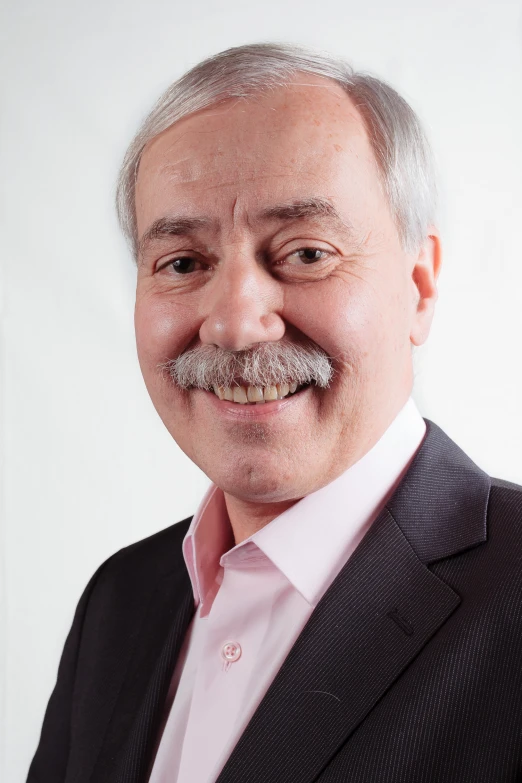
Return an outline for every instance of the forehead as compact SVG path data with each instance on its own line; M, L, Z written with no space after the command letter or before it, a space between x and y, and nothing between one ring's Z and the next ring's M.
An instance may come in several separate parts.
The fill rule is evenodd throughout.
M307 196L304 191L321 189L324 196L335 199L339 188L368 191L368 176L377 183L379 177L373 153L362 118L351 100L341 87L331 80L303 74L290 85L246 99L229 100L212 108L192 114L173 125L146 145L139 166L136 191L136 207L139 233L166 208L191 211L195 199L198 203L198 211L219 210L219 206L229 199L238 200L245 209L269 207L271 202Z

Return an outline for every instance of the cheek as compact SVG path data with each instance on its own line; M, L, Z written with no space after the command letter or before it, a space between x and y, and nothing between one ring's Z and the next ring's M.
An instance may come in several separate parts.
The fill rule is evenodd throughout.
M144 370L175 357L180 354L193 335L190 328L191 320L186 308L181 305L166 301L152 295L137 295L134 318L135 322L136 341L139 360Z
M314 288L295 290L286 299L287 318L302 332L313 340L331 356L352 365L358 365L385 330L381 308L373 290L367 284L354 285L343 280L329 280L320 290L318 285Z

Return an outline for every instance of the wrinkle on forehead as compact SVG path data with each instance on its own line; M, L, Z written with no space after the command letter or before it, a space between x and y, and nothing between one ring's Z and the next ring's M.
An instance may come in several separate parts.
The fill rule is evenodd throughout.
M289 145L290 149L286 151L282 145L275 143L244 145L240 143L231 144L229 148L219 145L213 149L207 150L196 147L178 159L167 153L152 160L148 158L138 174L154 175L174 185L188 185L204 182L206 190L243 183L261 182L273 177L278 178L304 175L317 182L322 181L329 176L330 171L337 166L337 158L340 153L344 152L352 155L355 160L360 159L362 150L348 138L333 137L322 144L315 144L313 140L303 138L297 143ZM364 155L373 166L374 159L370 149Z
M254 99L234 100L216 110L203 110L180 120L146 145L140 164L136 189L138 228L147 226L160 216L175 212L219 213L221 200L225 211L238 217L238 206L229 211L235 196L248 212L261 202L268 204L294 197L305 197L313 192L327 196L337 194L351 209L357 200L362 207L376 186L380 189L380 176L364 124L355 106L340 86L318 77L316 82L308 79L291 87L259 95Z
M168 172L170 182L186 185L196 184L200 182L202 178L206 178L205 190L210 191L222 188L234 187L243 184L248 184L266 181L273 179L281 179L290 178L295 176L295 168L293 171L289 166L289 171L280 173L256 174L251 173L242 175L237 172L233 172L237 175L232 179L224 179L214 183L208 182L208 171L202 166L200 170L190 172L185 175L174 167L171 173ZM317 181L318 178L313 178Z

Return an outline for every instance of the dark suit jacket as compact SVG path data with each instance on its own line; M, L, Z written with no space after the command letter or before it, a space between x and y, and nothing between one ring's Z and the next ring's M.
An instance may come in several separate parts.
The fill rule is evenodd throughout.
M315 609L219 776L219 783L423 783L505 783L522 779L522 487L487 477L436 425L428 421L427 435L400 486ZM78 605L44 721L41 740L29 772L29 783L141 783L146 780L170 677L194 608L191 586L182 557L181 543L190 522L189 518L112 556L93 576Z

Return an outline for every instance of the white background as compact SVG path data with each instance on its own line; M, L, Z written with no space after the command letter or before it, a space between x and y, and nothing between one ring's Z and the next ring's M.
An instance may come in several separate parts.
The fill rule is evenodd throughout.
M387 79L404 94L423 119L432 140L440 171L444 262L436 321L428 346L418 354L415 397L423 415L433 419L487 471L522 484L522 265L520 232L522 223L522 11L519 3L485 0L265 0L256 4L240 0L146 0L7 0L0 29L3 88L1 142L1 441L1 716L0 780L10 783L25 780L65 637L79 596L94 569L115 550L191 514L208 482L178 449L155 414L139 373L133 335L134 268L116 226L112 192L120 160L136 126L163 88L202 58L233 45L264 40L299 42L325 49Z

